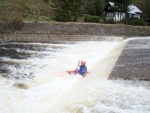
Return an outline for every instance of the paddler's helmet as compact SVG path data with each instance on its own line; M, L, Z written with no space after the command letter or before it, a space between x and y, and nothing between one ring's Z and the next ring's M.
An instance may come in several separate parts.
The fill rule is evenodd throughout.
M85 65L86 63L86 62L82 60L81 63L81 65Z

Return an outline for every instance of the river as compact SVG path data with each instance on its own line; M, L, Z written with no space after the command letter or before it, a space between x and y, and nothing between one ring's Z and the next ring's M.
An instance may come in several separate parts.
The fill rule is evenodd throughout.
M121 42L117 41L109 41L82 41L78 42L74 41L69 41L48 43L18 42L1 42L0 55L0 113L150 113L150 83L147 81L114 80L109 80L107 79L116 61L128 40L125 40ZM74 70L77 66L78 61L85 60L87 68L90 73L84 78L79 75L68 75L65 70ZM20 83L26 86L24 89L16 86Z

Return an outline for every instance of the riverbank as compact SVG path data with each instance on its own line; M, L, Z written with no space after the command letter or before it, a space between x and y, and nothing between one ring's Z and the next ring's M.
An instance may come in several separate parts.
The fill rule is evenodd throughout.
M53 22L55 23L24 23L24 24L20 30L3 29L3 31L2 33L1 31L0 40L8 39L12 38L11 39L18 37L20 37L19 41L20 40L23 39L23 41L25 41L23 37L23 36L28 35L30 35L30 40L36 41L36 37L33 37L33 35L41 35L42 37L41 41L45 39L44 38L46 39L45 41L47 41L47 39L46 37L50 37L52 35L58 35L59 38L59 35L66 35L71 36L75 35L98 36L120 36L126 38L126 37L143 36L150 36L150 27L133 26L121 24L106 24L88 23L62 23L56 22L58 23ZM1 26L1 30L3 27L4 26ZM39 36L37 39L38 40Z

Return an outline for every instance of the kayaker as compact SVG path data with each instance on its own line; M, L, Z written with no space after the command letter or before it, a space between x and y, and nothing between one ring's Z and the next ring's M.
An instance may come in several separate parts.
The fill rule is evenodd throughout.
M73 71L67 71L68 74L72 74L73 72L74 75L79 74L83 76L84 77L88 72L87 73L87 68L85 64L86 64L86 62L82 60L81 62L81 66L80 64L79 66L80 60L78 63L78 64L77 68ZM79 67L79 68L78 70L78 65Z
M81 61L81 65L79 65L80 69L79 67L78 73L84 77L86 75L87 69L86 64L85 66L86 62L85 61Z

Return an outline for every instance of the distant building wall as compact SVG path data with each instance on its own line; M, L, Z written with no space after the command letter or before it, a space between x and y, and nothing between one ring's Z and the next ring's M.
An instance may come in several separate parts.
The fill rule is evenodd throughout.
M124 17L125 19L125 13L115 12L109 12L107 13L106 14L106 18L108 19L112 19L113 17L113 20L117 21L121 21Z

